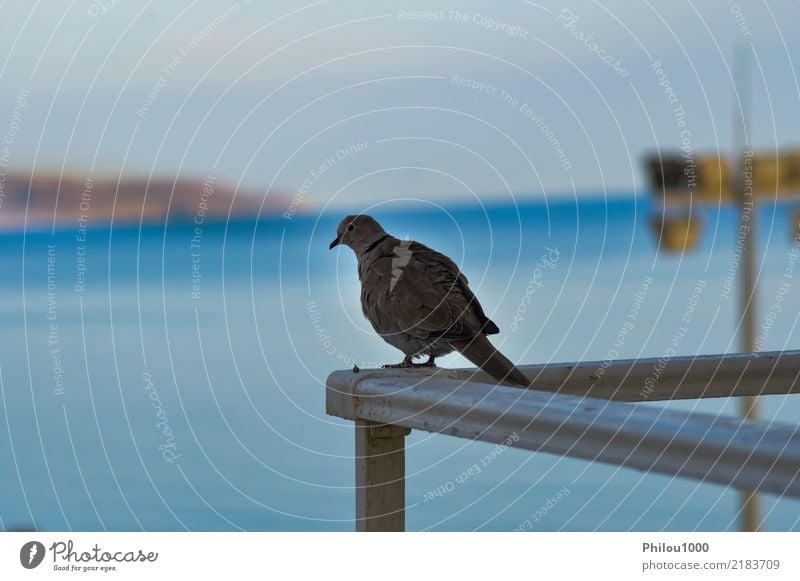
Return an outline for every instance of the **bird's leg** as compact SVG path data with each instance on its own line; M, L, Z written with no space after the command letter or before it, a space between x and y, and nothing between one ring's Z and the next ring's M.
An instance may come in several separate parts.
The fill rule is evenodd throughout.
M423 367L436 367L435 362L435 356L431 355L430 355L427 361L418 365L418 366Z
M406 368L414 366L411 356L406 355L401 363L393 364L385 364L381 367L386 368Z

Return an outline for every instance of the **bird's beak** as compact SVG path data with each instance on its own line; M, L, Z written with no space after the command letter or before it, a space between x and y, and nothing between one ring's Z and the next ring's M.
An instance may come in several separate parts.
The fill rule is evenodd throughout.
M338 236L337 238L332 241L329 246L329 249L332 249L340 244L341 242Z

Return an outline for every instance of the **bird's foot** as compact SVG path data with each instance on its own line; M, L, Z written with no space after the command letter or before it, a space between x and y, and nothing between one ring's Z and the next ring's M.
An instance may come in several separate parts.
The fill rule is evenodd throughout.
M414 366L414 364L411 358L407 356L400 363L394 364L384 364L382 367L386 369L404 368L408 368Z
M405 368L434 367L435 367L434 357L430 357L425 363L414 363L411 357L405 357L403 361L399 363L395 364L385 364L381 367L388 369Z

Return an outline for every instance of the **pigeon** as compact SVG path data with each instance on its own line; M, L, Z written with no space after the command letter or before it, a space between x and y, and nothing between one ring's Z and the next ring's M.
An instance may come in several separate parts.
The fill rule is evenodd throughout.
M329 245L330 250L342 244L352 249L358 261L362 311L376 332L388 343L404 353L404 359L399 364L383 365L387 368L435 367L435 359L456 350L497 380L529 388L530 382L522 372L493 346L486 336L499 333L499 327L488 318L468 285L468 280L450 258L418 242L398 239L388 234L375 219L367 215L351 215L344 218L338 226L336 238ZM424 356L429 357L425 363L414 363L413 359Z

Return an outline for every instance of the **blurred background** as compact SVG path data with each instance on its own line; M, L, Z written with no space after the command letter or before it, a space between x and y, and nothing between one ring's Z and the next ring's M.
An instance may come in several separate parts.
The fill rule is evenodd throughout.
M797 22L800 6L791 2L569 2L556 6L518 0L497 5L477 2L178 2L76 1L68 5L49 0L0 5L0 437L0 530L354 530L353 424L324 414L324 382L330 371L399 361L400 354L377 338L361 314L354 256L327 248L343 215L370 212L395 236L415 239L450 255L461 267L490 317L499 325L502 350L517 363L661 357L743 351L741 296L742 235L740 161L752 181L744 206L752 231L752 350L794 349L799 345L800 283L794 280L800 246L793 195L800 190L800 135ZM736 490L509 448L468 481L455 480L494 447L414 431L408 442L407 521L408 530L514 530L528 519L536 530L738 530L741 513ZM764 495L760 513L767 530L800 529L800 502ZM760 419L798 424L800 403L771 395L760 399ZM727 415L740 415L740 401L717 400L657 405ZM467 366L459 356L447 356L440 366Z

